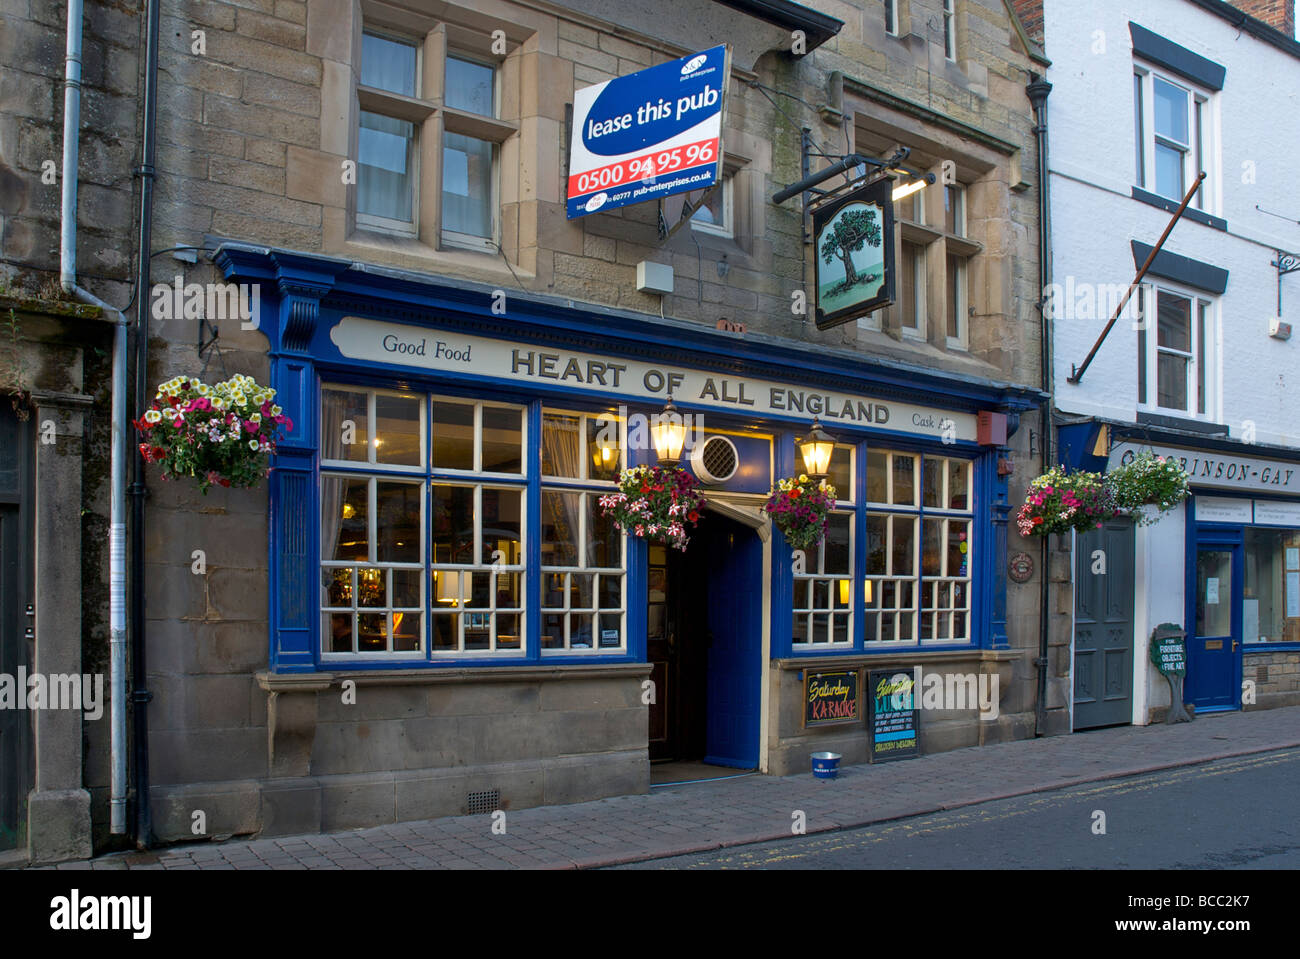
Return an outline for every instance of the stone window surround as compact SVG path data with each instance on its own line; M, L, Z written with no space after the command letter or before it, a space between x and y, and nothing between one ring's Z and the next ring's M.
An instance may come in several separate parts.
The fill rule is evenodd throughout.
M500 176L502 169L543 170L540 150L545 140L535 119L521 117L522 91L541 82L539 58L527 55L538 51L554 55L557 45L555 19L498 2L485 5L492 13L480 13L446 4L441 19L411 9L364 0L351 0L344 10L336 7L337 28L350 34L350 42L335 45L340 61L331 62L327 52L324 67L326 92L332 86L337 109L322 110L321 141L324 150L356 159L360 109L375 109L377 97L385 102L381 110L415 122L419 131L420 190L416 202L420 236L410 238L356 227L356 186L348 186L345 210L327 210L323 222L322 248L329 253L435 272L460 273L494 279L515 275L526 279L536 276L536 258L522 252L538 245L535 222L529 231L521 222L518 238L503 236L504 208L551 191L558 197L559 183L546 183L543 176ZM455 131L497 141L497 236L510 262L501 255L446 247L439 242L440 204L441 129L453 112ZM492 31L500 29L506 36L507 54L490 58L497 62L499 104L496 118L479 117L442 106L442 89L446 50L474 51L480 60L491 47ZM406 98L361 87L359 74L362 29L424 39L421 49L422 98Z
M1018 166L1008 156L998 156L992 151L934 138L934 131L926 130L921 136L902 132L882 155L903 144L927 155L942 155L956 162L956 180L963 193L963 235L944 232L944 192L942 160L921 171L935 174L936 182L920 193L924 203L924 224L897 217L895 235L895 264L902 263L902 242L907 241L925 249L925 290L920 297L925 303L924 330L916 333L903 329L901 301L858 323L859 332L884 334L896 340L921 340L942 351L967 353L971 348L971 323L976 317L1002 311L990 309L997 302L976 279L994 265L993 257L981 257L991 224L977 213L977 204L989 206L988 191L1003 190ZM964 321L960 338L947 337L947 255L951 253L965 260ZM852 112L852 106L845 103L851 129L856 133L859 126L888 135L901 132L895 122L900 118L880 114L879 109Z

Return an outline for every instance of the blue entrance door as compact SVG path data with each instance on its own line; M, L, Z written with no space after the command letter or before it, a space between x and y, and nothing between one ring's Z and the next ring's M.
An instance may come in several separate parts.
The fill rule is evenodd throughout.
M1194 630L1187 641L1189 659L1186 680L1186 698L1200 711L1238 708L1240 704L1242 616L1242 544L1229 542L1211 543L1201 542L1198 546L1194 578L1195 592L1192 602Z
M707 589L708 628L706 754L704 762L746 769L758 767L762 640L761 633L762 549L756 532L715 514L709 516L699 531L707 536L709 575Z

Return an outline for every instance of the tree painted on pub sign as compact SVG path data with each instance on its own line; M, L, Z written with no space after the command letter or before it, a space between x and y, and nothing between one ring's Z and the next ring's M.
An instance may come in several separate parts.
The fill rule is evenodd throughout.
M830 264L835 257L839 257L845 269L844 288L852 287L860 281L851 254L862 251L864 244L878 248L881 244L882 233L874 208L863 206L855 208L850 207L838 216L822 234L820 254L826 264Z

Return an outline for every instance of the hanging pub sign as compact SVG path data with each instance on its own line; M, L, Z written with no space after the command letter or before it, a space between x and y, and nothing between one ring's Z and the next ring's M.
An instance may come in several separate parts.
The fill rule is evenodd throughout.
M816 305L815 324L820 331L846 323L890 304L894 298L894 232L892 180L883 178L815 208L812 215L814 240Z
M722 120L730 70L730 55L725 44L710 49L576 91L567 183L567 215L569 219L681 193L709 188L722 179Z
M918 756L920 754L918 720L919 714L913 671L894 670L868 671L867 701L870 705L868 721L869 759L871 763Z
M861 717L859 690L860 673L858 669L826 672L807 672L805 676L804 703L804 727L860 722Z

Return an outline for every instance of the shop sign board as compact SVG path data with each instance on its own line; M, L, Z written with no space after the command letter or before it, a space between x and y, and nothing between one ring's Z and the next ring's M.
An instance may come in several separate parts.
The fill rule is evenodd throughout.
M861 720L860 699L860 673L858 669L823 672L806 672L804 684L804 726L808 727L853 723Z
M1244 492L1289 493L1300 495L1300 464L1238 454L1131 443L1122 443L1115 446L1108 461L1109 468L1130 463L1139 451L1148 450L1157 456L1174 457L1189 475L1191 486Z
M1160 673L1166 676L1183 675L1186 670L1187 656L1184 630L1174 624L1163 624L1154 631L1149 648L1149 657Z
M916 695L914 671L892 670L868 671L868 700L870 707L868 726L870 762L878 762L919 756L919 706Z
M713 186L722 178L722 121L730 71L728 47L720 45L710 49L575 91L567 189L567 215L570 219Z
M976 440L977 414L795 385L734 374L659 365L616 356L537 347L465 333L346 316L330 330L330 338L343 356L368 362L405 365L440 372L463 373L536 386L563 387L661 404L670 393L675 401L751 415L818 417L829 430L836 424L875 427L934 438L947 442Z
M894 298L894 222L891 179L883 178L854 190L846 195L824 203L813 211L816 304L815 323L819 331L842 325L892 303Z

